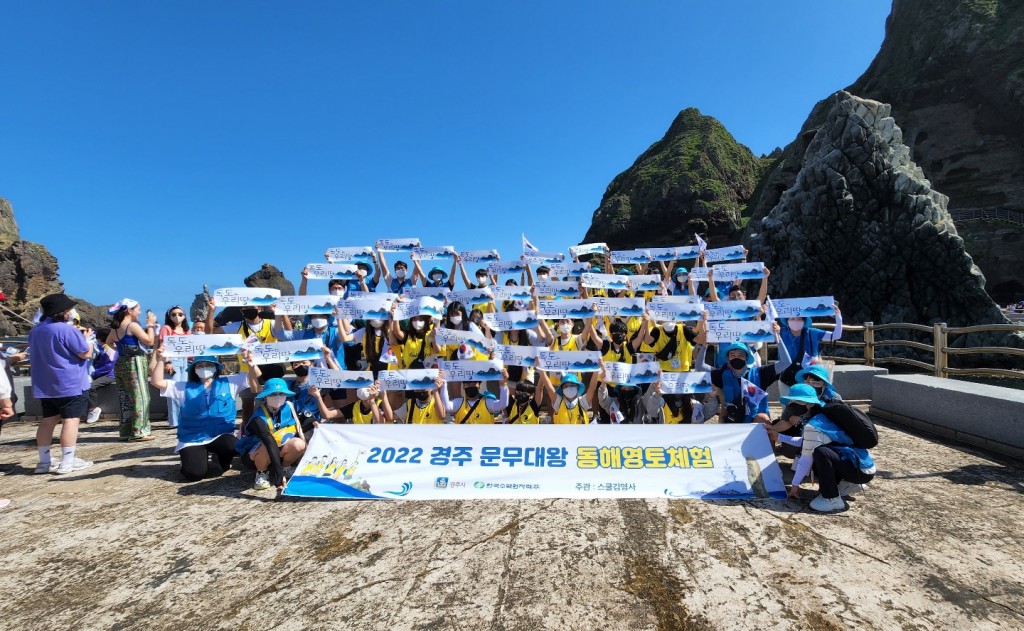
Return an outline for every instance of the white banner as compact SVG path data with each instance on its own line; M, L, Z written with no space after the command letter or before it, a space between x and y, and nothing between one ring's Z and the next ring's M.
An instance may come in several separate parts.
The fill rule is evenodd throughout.
M164 358L191 357L205 355L219 356L224 355L235 355L241 352L244 340L240 334L210 334L208 335L171 335L164 338L162 352Z
M421 246L421 241L417 238L397 238L393 239L380 239L375 244L378 250L382 252L399 252L410 251Z
M645 264L651 261L651 254L645 249L633 249L635 250L615 251L611 251L610 255L612 264Z
M786 499L786 487L762 424L660 425L520 426L513 429L490 426L461 425L456 428L438 425L354 425L326 424L317 429L283 494L290 496L318 498L411 500L579 498L688 498L721 499L767 498Z
M370 292L340 302L337 309L339 317L350 320L365 319L373 319L388 320L390 316L390 310L395 299L395 294L374 294Z
M490 275L505 275L525 272L527 263L521 260L514 260L510 261L499 261L488 263L487 270Z
M243 287L239 288L223 288L215 290L214 295L216 307L247 306L268 306L274 304L281 295L280 290L276 289L253 287L255 288Z
M642 362L634 364L622 362L606 362L604 364L604 381L619 384L627 383L635 385L653 383L659 381L660 371L660 366L658 362Z
M707 343L729 343L737 341L747 343L755 343L759 342L768 343L776 341L772 328L772 323L764 321L722 320L720 321L708 321Z
M596 288L623 291L629 290L629 275L621 275L597 273L586 272L581 275L581 283L583 287L590 288Z
M557 371L562 372L596 372L600 370L601 353L597 351L557 351L539 350L537 367L547 372Z
M578 277L582 274L590 271L591 267L590 263L556 263L549 265L550 273L553 278L561 278Z
M282 296L276 301L275 315L332 315L340 299L336 296L330 295L308 295L306 296Z
M328 262L349 261L356 259L367 259L370 261L375 261L375 254L373 248L369 246L363 246L361 247L338 247L328 248L325 255Z
M476 361L472 360L452 361L440 360L437 367L442 371L444 379L448 382L483 381L500 381L503 377L503 363L499 360L482 360Z
M580 294L578 283L570 281L536 281L535 286L538 296L548 298L552 297L565 298L578 298Z
M727 301L709 302L703 305L708 314L708 320L747 320L759 315L762 313L760 301L755 300L725 300Z
M456 252L454 246L446 245L445 246L423 247L418 247L411 250L410 256L412 260L427 261L445 259L455 256Z
M500 255L497 249L492 249L488 250L473 250L461 251L459 255L463 263L488 263L498 261L500 260Z
M661 377L661 390L662 394L706 394L712 392L712 385L709 372L662 372Z
M764 278L764 266L763 262L747 262L743 263L718 264L713 267L714 273L714 278L716 282L727 281L734 281L755 280Z
M719 248L705 250L705 261L709 263L733 260L740 260L746 257L746 253L742 245L736 245Z
M379 379L382 390L389 391L418 390L433 389L438 375L438 369L410 369L406 370L387 370L379 372Z
M818 297L783 299L773 299L772 302L780 318L801 317L813 317L834 316L834 296L820 296Z
M493 298L491 287L484 287L458 291L453 291L447 294L446 299L448 304L458 301L467 306L467 312L472 310L473 306L490 302Z
M595 307L597 316L618 317L637 317L642 316L646 309L645 299L641 297L631 298L615 298L595 297L582 301L592 303Z
M434 298L426 296L406 301L399 301L395 313L395 320L407 320L420 315L439 318L443 316L444 308L443 302Z
M338 279L347 281L350 280L358 280L358 268L355 264L349 263L311 263L306 266L308 280L319 280Z
M529 302L533 298L530 286L508 285L490 287L493 298L497 301L512 301Z
M310 339L246 345L252 351L254 364L259 365L277 363L283 363L306 360L314 361L322 358L323 342L318 336Z
M607 248L607 243L591 243L589 244L583 244L575 246L571 246L568 248L571 255L578 258L580 256L592 254L603 254Z
M335 370L313 366L309 368L308 379L308 384L323 389L350 389L367 388L373 385L373 376L371 371L359 371Z
M542 347L531 346L509 345L497 344L494 346L495 354L495 358L501 361L506 365L533 367L536 365L538 354Z
M434 338L436 343L440 346L456 346L465 344L481 354L487 355L494 344L494 340L477 331L451 329L437 326L434 330Z
M484 313L483 318L492 331L499 331L522 330L533 328L538 325L538 315L536 311L527 311L514 311L494 313Z
M451 290L447 286L435 287L412 286L404 288L402 295L404 298L411 301L424 296L433 298L443 303L445 302L447 296Z
M648 274L646 275L639 275L627 276L630 289L635 292L646 291L657 291L661 289L663 279L660 275L654 274Z
M523 253L522 258L524 261L535 264L542 264L559 263L565 261L565 256L563 253L555 252L550 252L530 251Z
M692 322L700 320L704 311L704 304L698 299L688 296L655 296L647 305L647 311L654 320L658 322L672 321L677 322Z
M596 313L593 299L568 299L564 300L538 300L538 311L541 317L547 319L584 319L594 317Z

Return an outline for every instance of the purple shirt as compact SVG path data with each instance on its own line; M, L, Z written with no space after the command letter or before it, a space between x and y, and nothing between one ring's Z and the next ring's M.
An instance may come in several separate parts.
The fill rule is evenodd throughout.
M88 373L89 360L80 358L78 354L87 352L89 347L82 333L66 322L53 322L48 319L44 319L30 331L28 338L33 396L38 399L78 396L90 388Z

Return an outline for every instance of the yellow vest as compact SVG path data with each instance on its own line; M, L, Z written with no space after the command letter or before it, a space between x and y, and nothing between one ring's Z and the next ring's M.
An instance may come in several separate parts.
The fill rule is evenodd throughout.
M422 338L415 337L407 332L405 339L397 350L396 355L401 369L409 369L412 363L420 358L421 348L424 360L431 354L429 346L423 346L429 344L428 336L426 335Z
M467 405L468 400L464 397L459 409L455 412L454 419L456 424L494 424L494 415L487 409L486 402L486 397L481 397L475 405ZM474 408L470 417L470 408Z
M531 402L527 402L521 414L519 408L518 403L513 403L508 415L508 421L512 424L539 424L539 418L533 409Z
M411 399L407 402L407 422L411 424L442 424L444 419L438 417L436 406L433 398L428 399L428 405L424 408L419 408L415 401Z
M363 401L358 401L353 405L352 414L352 424L373 424L374 419L372 407L368 412L363 412L362 409ZM376 403L380 404L379 399Z
M567 406L564 399L562 399L553 416L553 424L585 424L589 423L586 412L583 408L581 401L574 409L570 410Z
M580 351L578 343L579 337L575 334L571 334L568 342L562 347L560 338L556 335L554 341L549 350L556 351ZM549 375L549 378L553 386L557 388L560 384L561 380L561 376ZM579 373L575 374L579 377Z
M671 334L679 336L675 351L669 359L660 361L659 363L663 371L670 372L686 372L691 369L693 346L685 337L681 329L681 325L677 324L677 329ZM665 342L659 350L663 349L669 342L669 335L662 330L660 339L664 339Z
M277 342L276 338L272 334L273 320L262 319L259 329L251 329L248 324L244 320L240 323L238 334L242 336L243 342L247 339L249 335L255 335L259 343L263 344L268 343ZM244 361L241 355L237 355L236 357L240 367L240 371L244 373L249 371L249 367Z
M684 409L680 407L680 411L677 415L672 413L669 405L666 402L663 406L664 424L678 424L683 423L688 419L684 419Z

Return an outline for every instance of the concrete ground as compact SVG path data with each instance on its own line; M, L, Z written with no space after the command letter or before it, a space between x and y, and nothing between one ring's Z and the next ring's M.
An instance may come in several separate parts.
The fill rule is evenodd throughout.
M828 517L811 513L804 501L597 500L392 502L274 501L272 491L251 491L252 474L231 470L222 477L191 484L179 482L173 432L156 429L157 441L137 445L118 442L115 421L84 428L80 455L98 462L92 469L66 477L31 474L36 459L31 422L7 424L0 439L0 495L14 502L0 513L0 629L317 629L340 628L367 629L1003 629L1024 628L1024 470L1020 465L880 424L881 445L874 451L881 472L867 494L856 496L849 511Z

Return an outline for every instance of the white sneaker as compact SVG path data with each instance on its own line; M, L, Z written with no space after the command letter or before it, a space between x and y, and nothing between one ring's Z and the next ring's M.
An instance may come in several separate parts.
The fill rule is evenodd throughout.
M253 487L253 489L258 491L265 490L270 488L269 476L269 472L257 472L256 475Z
M825 498L820 494L810 502L810 508L819 512L835 512L843 510L847 508L847 506L841 495L831 499Z
M63 462L54 470L54 473L61 475L68 474L86 469L91 467L95 464L91 461L85 461L75 457L69 466L65 466Z
M86 420L86 424L92 424L98 421L102 411L100 407L96 407L88 413Z
M47 463L38 463L34 471L35 474L54 473L58 470L58 463L51 462Z
M864 492L868 488L866 484L853 483L844 480L839 482L838 487L840 497L847 497L855 494Z

